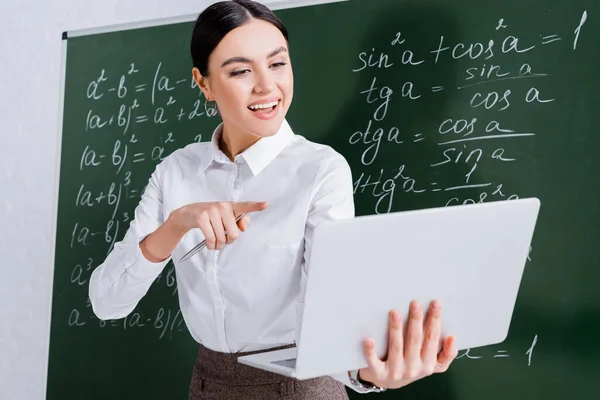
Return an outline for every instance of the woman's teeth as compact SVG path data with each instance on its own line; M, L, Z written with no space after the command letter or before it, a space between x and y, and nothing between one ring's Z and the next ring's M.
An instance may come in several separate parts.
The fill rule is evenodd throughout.
M252 105L247 108L250 108L252 110L265 109L275 107L278 103L278 101L274 101L274 102L263 104Z

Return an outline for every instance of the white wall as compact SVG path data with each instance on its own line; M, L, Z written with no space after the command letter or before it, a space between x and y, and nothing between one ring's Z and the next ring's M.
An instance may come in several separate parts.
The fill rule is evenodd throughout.
M61 59L61 33L65 31L198 13L214 0L53 0L0 0L0 400L36 400L45 398L45 388L53 269L52 256L54 233L57 150L59 138L58 126ZM281 0L262 0L271 5Z

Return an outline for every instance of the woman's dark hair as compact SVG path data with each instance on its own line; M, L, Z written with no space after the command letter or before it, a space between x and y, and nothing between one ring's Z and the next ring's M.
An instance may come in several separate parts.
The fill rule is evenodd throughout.
M287 30L281 21L269 8L262 4L251 0L229 0L215 3L205 9L197 18L193 31L191 42L191 54L193 66L198 68L200 72L203 76L207 77L209 73L208 68L209 56L228 32L247 23L253 18L263 20L272 24L279 29L287 41L289 40Z

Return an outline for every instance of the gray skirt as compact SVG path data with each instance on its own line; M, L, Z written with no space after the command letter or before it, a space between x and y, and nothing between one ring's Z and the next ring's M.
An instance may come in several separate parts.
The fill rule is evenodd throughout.
M261 351L232 353L223 353L214 351L200 345L198 358L193 370L189 393L189 400L265 400L276 399L299 400L349 400L344 384L330 377L326 377L304 380L298 380L238 363L237 358L244 355L259 353ZM292 346L283 346L275 349L288 348Z

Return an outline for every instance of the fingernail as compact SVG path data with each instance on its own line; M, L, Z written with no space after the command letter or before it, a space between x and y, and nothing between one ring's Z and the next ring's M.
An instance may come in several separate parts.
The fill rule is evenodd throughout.
M400 321L400 314L398 312L394 311L392 311L392 318L395 323L401 322Z
M437 311L441 310L441 303L439 301L435 300L432 303L432 309Z

